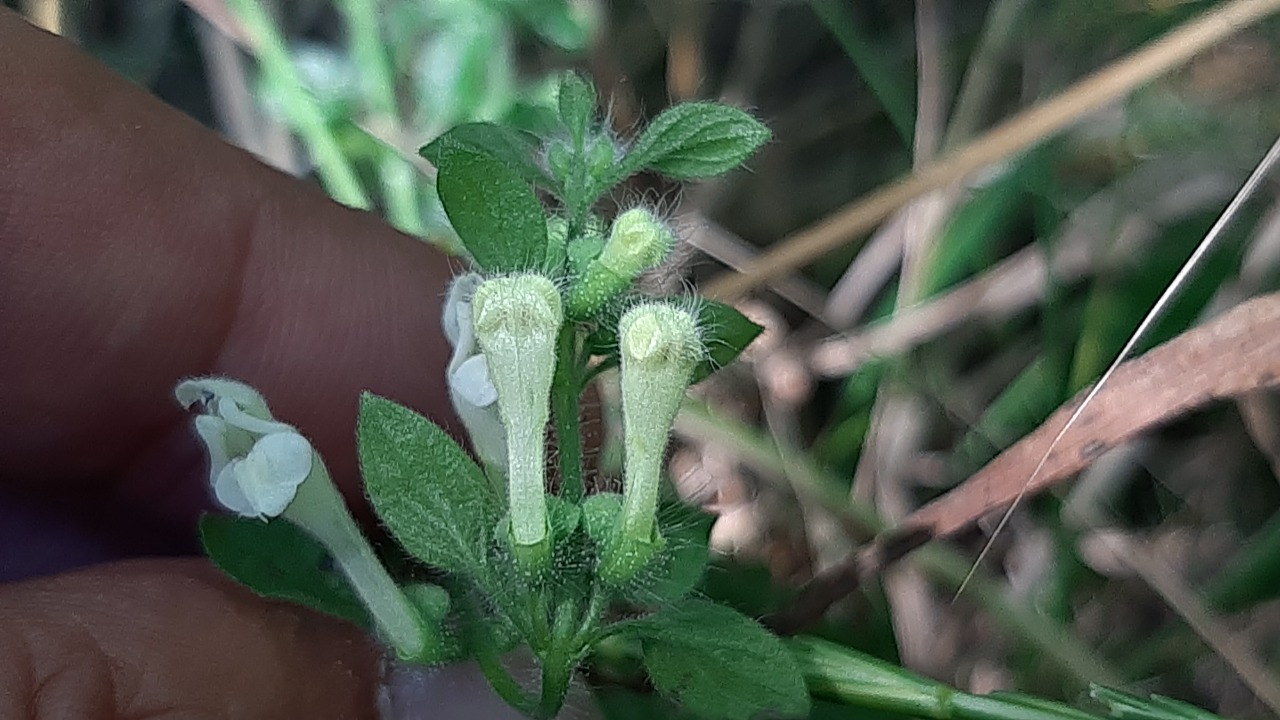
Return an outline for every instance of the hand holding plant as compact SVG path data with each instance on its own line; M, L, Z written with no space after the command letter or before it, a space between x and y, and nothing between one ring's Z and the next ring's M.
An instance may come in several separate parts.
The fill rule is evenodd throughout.
M596 90L581 77L568 73L561 82L558 135L537 139L495 124L473 123L449 131L422 151L437 167L441 200L477 270L455 282L444 322L456 354L448 375L453 401L487 467L482 469L439 426L388 400L367 393L360 402L359 453L367 492L379 517L409 554L438 573L431 583L391 580L330 489L322 462L292 429L274 420L253 390L224 380L186 383L178 391L185 405L202 400L206 414L196 421L215 461L213 482L242 520L208 517L203 524L206 548L223 569L257 590L368 624L407 662L440 663L474 656L499 695L530 718L551 718L559 712L575 670L603 640L637 643L656 688L700 716L725 719L806 714L809 700L798 665L780 641L751 619L708 601L688 597L706 561L706 538L660 508L663 460L671 427L688 386L734 358L760 330L731 308L695 298L641 298L632 287L639 275L661 263L674 246L674 234L651 209L627 208L609 223L593 213L600 199L628 176L645 169L682 179L712 176L735 168L769 137L764 127L740 110L707 103L682 104L663 113L627 148L596 118ZM590 379L616 365L621 381L625 452L623 494L586 493L578 403ZM502 658L523 645L540 666L540 683L526 688L509 675ZM263 572L283 544L315 562L286 574ZM546 474L549 422L559 447L557 472ZM341 581L318 562L327 553L342 572Z

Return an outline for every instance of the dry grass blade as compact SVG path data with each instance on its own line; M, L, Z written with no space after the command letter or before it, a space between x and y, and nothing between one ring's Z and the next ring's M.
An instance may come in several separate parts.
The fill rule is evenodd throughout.
M1037 492L1080 471L1102 453L1158 425L1216 400L1233 398L1267 388L1280 387L1280 292L1245 302L1211 322L1187 332L1144 355L1120 366L1112 375L1109 383L1095 394L1089 406L1078 412L1076 401L1063 407L1038 429L1013 446L956 489L911 514L893 534L926 532L931 538L954 534L990 512L1009 506L1019 495ZM1048 448L1071 416L1079 413L1072 433L1063 436L1051 453ZM1038 464L1042 468L1029 485L1026 481Z
M1002 123L963 148L856 201L822 221L791 236L744 268L740 274L728 274L714 279L704 287L704 293L713 299L730 300L782 273L801 267L869 230L916 196L947 186L984 167L1006 159L1041 142L1085 116L1113 102L1156 77L1184 63L1198 53L1280 9L1280 0L1234 0L1202 15L1121 60L1081 80L1062 93L1031 108Z

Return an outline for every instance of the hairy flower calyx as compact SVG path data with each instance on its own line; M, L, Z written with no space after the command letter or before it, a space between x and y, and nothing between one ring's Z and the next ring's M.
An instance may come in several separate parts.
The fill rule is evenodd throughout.
M567 315L575 319L586 319L597 313L609 302L625 291L641 273L656 266L667 257L674 245L674 235L651 211L644 208L634 208L621 214L615 219L608 238L598 256L590 262L571 288L566 300Z
M696 366L705 354L695 315L688 310L662 303L648 303L636 307L624 315L619 326L619 345L621 360L621 384L624 427L624 493L621 510L602 562L602 575L612 582L625 582L649 561L663 544L656 527L656 513L664 456L671 428Z
M550 548L545 490L545 436L549 415L550 394L556 363L556 340L564 319L559 293L552 281L536 273L488 279L476 289L472 302L475 335L488 362L491 381L497 391L500 415L507 432L509 506L511 517L510 534L517 557L524 564L541 565L548 561Z

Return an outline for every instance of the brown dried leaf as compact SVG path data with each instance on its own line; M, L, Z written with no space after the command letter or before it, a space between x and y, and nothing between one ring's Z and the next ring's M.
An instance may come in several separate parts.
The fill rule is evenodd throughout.
M1105 451L1159 425L1213 401L1236 397L1262 389L1280 386L1280 292L1244 302L1206 325L1192 329L1142 356L1121 366L1055 447L1025 493L1036 493L1079 472ZM892 534L925 532L935 538L960 531L985 515L1008 506L1019 495L1050 444L1088 391L1082 391L1073 401L1061 407L1045 424L1004 452L954 490L910 514Z

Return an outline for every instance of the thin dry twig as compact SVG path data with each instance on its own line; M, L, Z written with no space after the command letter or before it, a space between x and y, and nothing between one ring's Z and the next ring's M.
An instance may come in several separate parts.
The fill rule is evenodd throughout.
M1016 27L1026 7L1030 4L1029 0L996 0L989 8L981 37L965 72L953 113L942 144L943 148L951 148L971 137L983 125L983 115L990 105L997 88L1001 67L1013 39L1019 37Z
M1222 172L1206 173L1200 160L1182 158L1175 161L1157 160L1143 165L1126 180L1092 197L1073 212L1059 238L1052 243L1051 271L1056 283L1070 283L1085 275L1100 261L1102 242L1117 235L1107 261L1112 262L1134 255L1159 226L1177 221L1229 197L1237 180ZM816 345L810 359L816 374L826 377L844 377L870 358L896 356L966 322L982 319L1004 318L1042 300L1049 276L1043 251L1038 244L1019 251L978 276L926 301L904 308L885 321L864 328L855 334L829 338Z
M721 276L707 284L704 293L717 300L731 300L771 278L804 265L871 228L916 196L947 186L992 163L1002 161L1058 133L1081 118L1108 105L1155 78L1183 64L1208 47L1280 10L1280 0L1235 0L1207 12L1109 66L1085 78L1058 95L1014 116L959 150L856 201L818 223L792 235L737 274Z
M750 263L755 256L754 248L739 237L697 210L681 213L676 220L676 226L686 230L681 235L690 245L728 267L740 267ZM768 286L780 297L815 318L821 318L824 307L824 292L816 285L800 275L785 275L771 281Z
M851 489L851 497L874 495L875 505L887 520L895 522L915 508L907 487L907 468L920 447L929 424L918 397L902 386L892 384L882 387L873 406L871 431L860 458ZM945 127L950 94L943 70L944 48L937 0L916 0L915 7L917 67L917 109L913 140L913 163L919 168L930 162L938 149ZM928 673L944 669L935 644L940 617L936 610L931 586L918 568L900 566L883 579L894 628L904 665ZM938 230L943 224L955 192L936 192L915 199L903 210L901 253L901 276L895 312L919 300Z

